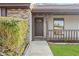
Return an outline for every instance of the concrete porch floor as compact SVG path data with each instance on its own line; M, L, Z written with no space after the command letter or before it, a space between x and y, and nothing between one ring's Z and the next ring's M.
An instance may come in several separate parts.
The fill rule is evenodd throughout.
M28 52L26 52L25 56L53 56L53 55L49 47L47 42L45 41L31 41L30 45L28 49Z

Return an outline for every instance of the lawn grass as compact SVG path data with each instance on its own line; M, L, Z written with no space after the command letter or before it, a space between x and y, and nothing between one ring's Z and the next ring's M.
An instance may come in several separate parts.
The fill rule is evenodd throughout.
M75 45L63 44L49 44L50 48L52 52L55 56L79 56L79 45Z

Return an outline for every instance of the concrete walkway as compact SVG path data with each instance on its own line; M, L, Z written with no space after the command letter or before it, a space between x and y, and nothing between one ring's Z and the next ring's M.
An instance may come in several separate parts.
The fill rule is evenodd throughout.
M28 50L25 55L30 56L52 56L53 55L49 47L47 42L45 41L32 41L30 44L29 48L28 49Z

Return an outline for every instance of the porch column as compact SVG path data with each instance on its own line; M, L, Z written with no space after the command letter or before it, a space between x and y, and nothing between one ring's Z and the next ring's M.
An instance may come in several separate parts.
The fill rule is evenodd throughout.
M1 15L1 7L0 9L0 17Z
M46 14L46 41L48 38L48 14Z
M29 20L30 28L29 26L30 31L29 29L30 35L30 39L29 37L30 40L28 41L32 41L32 13L30 12Z

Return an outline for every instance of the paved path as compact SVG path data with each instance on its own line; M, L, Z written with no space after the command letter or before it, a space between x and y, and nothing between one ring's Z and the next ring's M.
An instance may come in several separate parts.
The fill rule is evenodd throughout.
M47 42L45 41L33 41L30 43L30 47L28 48L28 52L24 55L31 56L52 56L53 55L49 47Z

